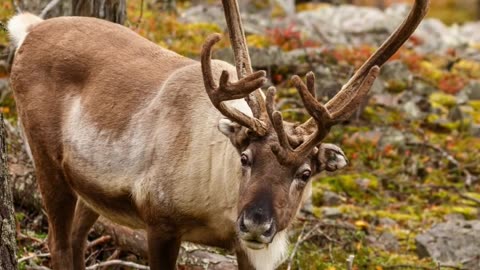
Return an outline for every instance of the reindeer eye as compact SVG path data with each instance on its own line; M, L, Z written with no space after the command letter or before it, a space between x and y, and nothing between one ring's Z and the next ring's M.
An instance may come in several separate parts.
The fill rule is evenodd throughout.
M242 166L248 166L249 164L249 160L247 155L242 153L241 156L241 162Z
M310 170L307 170L303 171L300 177L302 181L307 182L311 176L311 172Z

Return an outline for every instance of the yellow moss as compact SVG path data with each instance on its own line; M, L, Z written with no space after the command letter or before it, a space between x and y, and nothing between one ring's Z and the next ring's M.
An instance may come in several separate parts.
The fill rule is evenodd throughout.
M314 10L322 9L323 8L330 7L331 5L323 3L303 3L296 6L296 11L298 12Z
M433 107L438 108L442 107L451 108L457 105L457 101L455 96L450 95L440 92L435 92L430 95L429 99Z
M0 4L0 19L1 17L0 23L4 26L6 26L6 23L9 18L14 15L14 10L12 6L12 2L10 1L2 1ZM8 35L6 29L4 29L0 24L0 44L8 44Z
M266 36L262 35L258 35L252 34L253 35L249 35L245 38L247 39L247 44L252 47L259 48L265 48L269 46L270 46L270 42L268 38Z
M443 74L442 70L437 67L432 63L427 61L421 61L419 65L420 69L420 73L429 80L435 82L437 82L442 78Z
M384 210L378 210L374 212L377 217L382 218L390 218L394 220L400 222L417 221L421 218L418 215L401 213Z
M473 61L466 60L462 60L457 63L454 66L452 70L455 73L459 74L463 74L469 77L470 78L476 79L480 78L480 63Z
M473 219L476 218L478 213L477 208L473 207L463 206L454 206L452 207L452 211L453 213L462 214L465 218L469 219Z

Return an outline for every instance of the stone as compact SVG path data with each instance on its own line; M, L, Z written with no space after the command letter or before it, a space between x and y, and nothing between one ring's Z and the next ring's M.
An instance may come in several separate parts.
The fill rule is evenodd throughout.
M420 258L430 257L441 264L448 265L461 265L467 269L480 269L480 220L467 221L461 220L453 220L435 225L428 231L416 237L416 249L417 253Z
M461 103L465 103L471 100L480 100L480 81L473 80L471 81L470 81L468 85L457 94L457 99L459 99Z
M396 80L397 80L407 83L405 84L409 84L413 78L413 76L406 64L399 60L394 60L396 61L391 61L384 64L381 69L380 78L385 81Z
M337 206L341 204L347 200L343 197L334 192L329 191L325 191L323 194L323 198L322 199L323 205L328 206Z
M380 140L378 145L380 145L378 149L382 149L386 146L388 145L392 145L403 146L404 145L408 134L409 136L411 135L404 132L393 128L388 128L388 129L384 131L383 135Z
M387 231L382 233L378 236L377 237L373 236L368 239L373 247L375 247L386 251L393 252L397 252L399 249L399 243L395 235Z
M415 94L424 96L428 96L437 91L437 89L432 85L422 80L416 79L414 79L412 83L412 92Z
M398 225L398 223L394 220L390 218L381 218L378 220L378 224L383 227L394 227Z
M476 137L479 138L480 138L480 124L472 124L471 129L471 134Z
M323 207L321 211L322 215L323 218L332 219L340 218L342 215L342 214L341 210L335 207Z

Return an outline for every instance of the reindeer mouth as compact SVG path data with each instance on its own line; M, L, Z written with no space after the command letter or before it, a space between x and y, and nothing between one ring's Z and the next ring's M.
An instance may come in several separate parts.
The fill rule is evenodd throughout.
M240 240L244 243L244 245L250 249L256 250L260 250L266 248L268 244L254 240L242 240L244 239Z

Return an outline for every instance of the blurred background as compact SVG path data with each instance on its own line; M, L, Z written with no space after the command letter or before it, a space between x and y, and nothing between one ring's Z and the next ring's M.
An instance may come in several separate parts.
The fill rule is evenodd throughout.
M368 99L353 118L333 130L327 140L342 147L351 161L347 170L331 174L322 173L314 182L312 202L306 206L292 230L290 256L280 269L480 269L480 0L432 0L430 12L413 36L383 67ZM317 98L325 101L332 97L359 67L404 19L413 1L378 0L324 1L260 0L239 0L254 69L268 70L269 84L278 87L280 96L277 103L286 118L295 121L304 121L308 116L288 78L295 74L303 76L309 71L316 72ZM227 34L220 1L127 0L11 0L0 2L0 17L2 25L19 9L50 17L69 15L94 16L122 24L155 43L188 57L197 59L206 36L214 31ZM49 267L49 256L39 256L48 252L45 245L47 226L36 189L31 161L25 154L18 130L14 99L8 83L9 66L14 56L9 44L6 29L0 31L0 110L4 114L9 136L9 161L16 207L18 255L21 269L37 266ZM88 238L95 244L88 250L87 264L118 258L144 264L145 260L135 249L105 238L108 232L97 227ZM222 251L194 246L184 250L203 250L210 254L205 260L213 263L220 257L228 263L222 268L214 263L200 266L195 260L182 259L180 269L232 269L232 260ZM233 63L228 38L224 38L215 53L215 57ZM356 256L350 267L345 263L350 254Z

